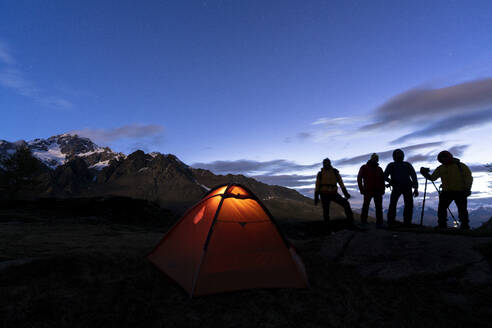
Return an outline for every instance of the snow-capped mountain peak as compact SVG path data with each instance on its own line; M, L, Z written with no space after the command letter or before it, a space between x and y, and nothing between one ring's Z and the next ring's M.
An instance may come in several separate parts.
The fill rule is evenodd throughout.
M2 140L0 142L0 159L13 154L18 149L23 146L27 146L31 151L33 155L50 168L54 169L59 166L76 157L80 157L84 159L90 167L101 169L109 164L109 160L125 157L122 153L115 153L108 147L101 147L92 142L90 139L66 133L54 136L44 139L39 138L25 142L25 141L10 142Z

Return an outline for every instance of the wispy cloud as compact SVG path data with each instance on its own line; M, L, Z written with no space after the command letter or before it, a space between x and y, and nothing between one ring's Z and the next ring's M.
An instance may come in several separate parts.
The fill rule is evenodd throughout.
M488 109L486 110L470 113L456 115L451 117L436 121L422 128L391 141L392 144L402 143L412 139L424 137L428 137L446 134L452 132L482 125L492 120L492 109Z
M316 177L315 175L303 175L293 174L289 175L286 174L282 175L255 175L251 177L266 184L284 186L292 188L300 187L308 185L313 184Z
M492 121L492 83L492 78L486 78L466 82L440 88L416 88L408 90L391 98L376 109L372 123L362 126L359 131L372 131L391 128L396 130L402 127L416 128L416 130L393 140L392 145L415 139L448 134L464 129L483 125Z
M151 138L155 140L160 140L164 129L161 125L149 124L131 124L119 127L106 129L96 128L88 128L70 131L69 134L76 134L80 136L89 138L97 143L108 143L122 139L132 139L136 140L140 139ZM142 146L142 143L136 142L135 144L137 148Z
M438 153L442 150L434 150L425 154L414 154L408 157L407 160L408 161L412 163L419 162L433 162L437 160L437 157ZM456 157L459 157L463 155L465 151L469 146L470 145L455 145L448 149L447 150Z
M360 155L353 157L340 159L334 161L335 164L340 166L360 164L366 162L370 157L372 153L365 153L367 154ZM428 143L417 144L401 148L405 153L412 153L413 151L431 148L434 147L441 146L445 143L441 142L430 142ZM394 150L387 150L389 151L378 152L380 160L388 160L392 158L392 154Z
M455 113L470 113L492 105L492 78L483 79L466 82L442 88L426 89L422 88L418 89L411 89L393 97L376 109L376 122L364 127L366 129L371 129L394 124L404 124L413 123L432 118L440 118Z
M309 132L301 132L296 135L296 139L303 141L308 139L317 142L324 142L324 141L339 137L348 138L354 138L359 136L364 132L360 130L360 126L370 118L367 116L362 116L341 117L323 117L318 119L311 123L312 127ZM290 137L289 140L293 140Z
M324 117L318 119L311 124L314 125L335 126L345 124L349 124L354 122L357 121L357 117L336 117L334 118Z
M9 48L6 43L5 43L0 40L0 62L4 63L6 65L14 65L15 63L15 61L11 54L11 52Z
M306 140L312 137L312 134L308 132L300 132L296 135L297 139L298 139L302 141Z
M62 97L56 96L48 95L32 81L25 77L25 75L18 67L17 62L12 54L12 52L6 43L0 40L0 86L10 89L20 95L31 99L46 107L62 109L69 109L73 107L73 104L68 100Z
M298 172L316 169L322 167L321 163L307 164L300 164L283 159L279 159L268 161L259 161L243 159L231 161L222 160L205 163L195 163L191 165L196 168L208 169L217 174L243 174L253 176L260 176L264 179L277 179L291 179L281 173ZM366 162L370 157L372 153L360 155L354 157L332 160L335 165L340 166L359 164ZM404 152L412 153L418 150L433 148L444 145L444 142L430 142L428 143L417 144L401 148ZM378 152L381 160L387 160L392 158L393 150ZM305 175L289 175L295 179L300 177L304 179ZM457 152L467 146L459 146L454 150Z
M471 171L475 173L484 173L489 172L489 167L488 169L487 164L480 164L475 163L468 165Z
M257 161L242 159L244 160L226 161L216 161L208 163L196 163L192 164L193 167L198 168L206 169L218 174L229 174L227 173L238 174L255 175L263 173L267 175L271 175L283 173L300 171L312 169L320 167L320 163L305 165L282 159L267 161Z

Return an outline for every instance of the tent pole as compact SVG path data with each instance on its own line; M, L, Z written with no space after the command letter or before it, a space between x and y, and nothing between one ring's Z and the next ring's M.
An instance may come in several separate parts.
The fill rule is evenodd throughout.
M216 222L221 208L224 201L224 197L222 197L218 206L212 222L204 245L202 255L197 269L195 273L195 275L193 279L192 290L190 296L190 298L192 298L194 293L198 277L208 246L213 230L214 226Z

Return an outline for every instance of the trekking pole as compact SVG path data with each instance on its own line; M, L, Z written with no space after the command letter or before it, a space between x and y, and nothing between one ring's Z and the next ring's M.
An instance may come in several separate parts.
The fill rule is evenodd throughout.
M449 208L449 206L447 209L450 214L452 218L454 223L457 225L459 225L459 222L455 217ZM441 193L440 191L435 184L434 181L431 180L431 181L435 188L438 193L439 196Z
M423 226L423 221L425 205L426 198L426 194L427 188L428 180L426 177L425 182L424 193L422 205L421 216L420 222L420 226Z

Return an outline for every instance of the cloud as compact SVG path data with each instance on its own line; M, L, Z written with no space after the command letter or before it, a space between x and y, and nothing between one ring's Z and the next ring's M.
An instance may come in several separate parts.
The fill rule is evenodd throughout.
M339 166L348 165L360 164L366 162L370 157L373 152L349 158L344 158L334 161L334 164ZM411 152L417 150L434 147L441 146L444 142L430 142L426 143L418 144L401 148L405 152ZM392 154L394 150L387 150L389 151L377 152L379 156L380 160L385 160L392 159Z
M334 126L339 125L352 123L358 119L355 117L338 117L334 118L322 117L324 118L319 118L319 119L312 123L312 125L317 125Z
M451 117L436 121L429 125L391 141L391 144L396 144L417 138L428 137L450 133L459 130L482 125L492 120L492 109L488 109L482 111L451 116Z
M433 154L417 154L410 156L405 160L411 163L422 162L430 162L436 159L436 156Z
M11 54L11 52L9 48L5 42L0 41L0 62L1 62L6 65L14 65L15 63L15 61Z
M206 169L218 174L243 174L261 178L266 181L282 183L287 182L292 182L296 183L302 180L306 177L311 177L313 176L295 175L279 175L282 173L297 172L307 170L317 169L321 167L321 163L307 164L305 165L282 159L267 161L258 161L242 159L233 161L217 161L206 163L195 163L191 165L192 167ZM358 164L366 162L372 153L365 154L349 158L344 158L332 161L335 165L340 166ZM405 152L409 152L443 145L443 142L431 142L413 145L401 148ZM387 160L392 158L393 150L378 153L381 160ZM456 147L468 147L464 145ZM462 148L456 148L457 151ZM348 176L349 178L355 176Z
M100 129L89 128L78 130L69 131L70 134L76 134L80 136L89 138L97 143L107 143L122 139L136 139L153 138L154 141L160 141L162 132L165 130L161 125L150 124L146 125L142 124L131 124L115 128L105 129ZM141 147L142 143L135 143L136 147Z
M356 115L358 116L342 117L322 117L311 123L311 125L315 126L311 132L305 132L309 135L309 139L318 142L324 142L328 140L333 140L339 137L343 137L344 139L357 137L364 133L360 128L361 125L368 121L370 117L366 115Z
M296 136L299 140L303 141L308 139L312 137L312 134L308 132L299 132Z
M293 174L291 175L258 175L250 176L253 178L264 183L272 185L278 185L293 188L314 184L314 180L316 177L316 175L301 175Z
M19 70L11 67L7 67L0 71L0 83L2 86L16 90L18 94L22 95L27 97L34 98L39 94L39 90L24 78Z
M251 175L264 173L268 175L313 169L322 166L318 163L307 165L298 164L294 162L282 159L267 161L257 161L242 159L243 160L227 161L216 161L208 163L196 163L192 164L192 167L206 169L218 174L242 174Z
M5 43L0 41L0 86L11 89L20 95L31 99L47 107L62 109L69 109L73 107L73 104L68 100L62 97L46 95L34 82L30 81L24 76L23 72L16 67L16 62L9 48Z
M300 132L296 134L295 137L285 137L283 141L285 143L291 143L296 140L303 142L313 137L313 134L309 132Z
M365 126L363 129L372 129L379 128L390 125L398 125L411 124L432 118L438 118L452 114L459 113L470 113L485 107L492 105L492 78L487 78L463 83L441 88L429 89L412 89L395 96L387 101L376 110L376 122Z
M433 162L437 160L437 154L442 150L437 150L439 151L433 151L426 154L416 154L409 156L406 160L411 163L418 162ZM458 157L462 156L464 152L469 146L470 145L456 145L446 150L453 154L453 156Z
M474 163L474 164L467 165L473 173L481 173L490 172L490 170L487 166L487 164L478 164Z
M456 145L452 147L447 150L455 157L458 157L463 155L465 150L470 146L468 145Z

